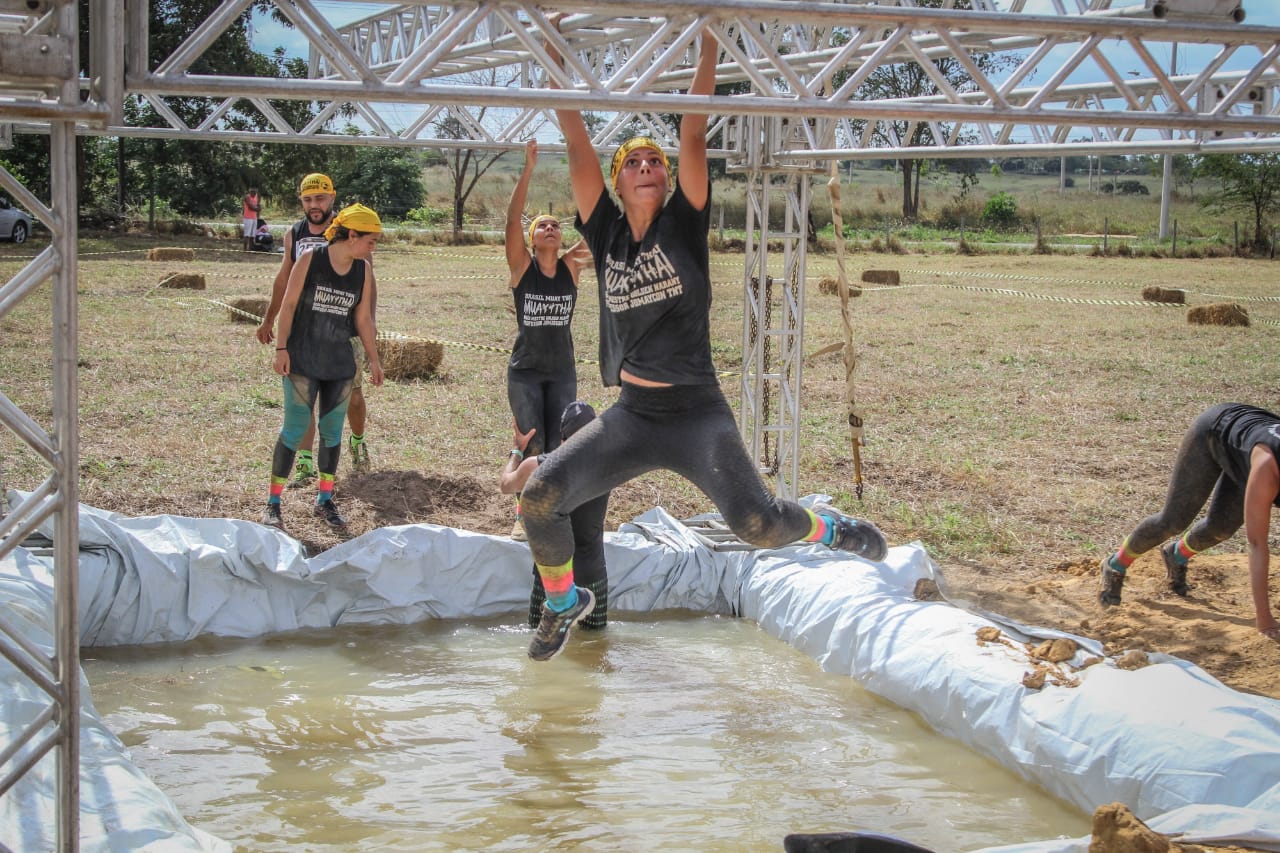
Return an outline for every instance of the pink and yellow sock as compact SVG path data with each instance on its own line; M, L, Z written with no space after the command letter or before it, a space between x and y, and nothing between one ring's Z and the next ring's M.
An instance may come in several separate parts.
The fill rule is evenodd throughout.
M1199 552L1190 548L1188 544L1186 535L1185 534L1178 539L1174 550L1176 555L1180 558L1178 562L1185 563Z
M317 485L318 492L317 497L317 503L322 503L331 500L334 487L334 474L321 473L318 478Z
M825 517L807 509L811 518L811 529L808 535L804 537L803 541L808 542L820 542L824 544L830 544L832 537L832 526L829 520Z
M1139 555L1129 550L1129 538L1126 537L1120 548L1110 559L1111 568L1118 573L1124 574Z
M561 612L568 609L577 603L577 595L573 573L573 563L572 558L566 564L550 567L541 565L537 565L538 572L542 580L546 596L546 604L552 611Z
M269 489L269 503L273 503L277 504L281 503L281 497L287 481L287 477L280 477L272 476Z

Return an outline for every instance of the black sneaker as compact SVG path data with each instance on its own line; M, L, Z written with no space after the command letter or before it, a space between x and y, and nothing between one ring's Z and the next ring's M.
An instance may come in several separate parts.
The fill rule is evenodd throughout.
M263 513L261 520L262 524L268 526L284 531L281 509L281 505L276 503L268 503Z
M1104 608L1120 604L1123 584L1125 579L1125 575L1112 569L1110 565L1110 556L1102 560L1100 564L1101 572L1101 587L1099 593L1099 602Z
M563 612L552 611L544 602L541 618L529 647L528 654L533 660L542 661L549 660L561 652L568 639L571 628L593 611L595 603L595 597L591 590L584 587L576 587L578 599L574 606Z
M345 528L348 524L339 511L332 499L313 504L313 514L321 518L334 528Z
M1175 550L1177 544L1175 540L1167 543L1160 549L1163 560L1166 567L1166 574L1169 587L1171 591L1180 596L1186 596L1189 588L1186 580L1188 565L1177 561Z
M814 512L822 516L834 526L834 535L831 548L845 551L874 562L882 561L887 555L887 540L883 534L875 525L868 521L848 516L829 506L823 505L815 508Z

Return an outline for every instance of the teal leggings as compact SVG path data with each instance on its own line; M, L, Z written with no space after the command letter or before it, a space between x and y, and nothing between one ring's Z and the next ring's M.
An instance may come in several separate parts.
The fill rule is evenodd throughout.
M317 431L320 437L316 461L318 472L332 475L336 473L340 452L343 426L353 385L353 379L331 380L315 380L295 373L282 378L284 394L284 420L273 455L272 472L274 477L287 478L292 468L296 452L309 424L318 399Z

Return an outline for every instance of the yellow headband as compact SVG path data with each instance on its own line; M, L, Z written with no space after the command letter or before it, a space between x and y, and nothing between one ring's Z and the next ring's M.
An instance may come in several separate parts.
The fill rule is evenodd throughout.
M626 157L629 153L641 148L650 148L657 151L670 180L670 166L667 156L657 141L650 137L644 136L635 136L622 143L614 154L610 169L611 183L616 192L617 184L617 178Z
M308 193L320 193L335 194L334 186L330 178L326 175L319 173L312 173L305 176L300 183L299 195L304 195Z
M541 214L534 217L529 226L527 233L530 246L532 246L534 239L536 229L541 221L548 220L559 221L555 216L548 214Z
M326 230L324 235L327 240L332 241L339 227L363 233L381 233L382 225L377 213L361 204L357 203L349 206L340 211Z

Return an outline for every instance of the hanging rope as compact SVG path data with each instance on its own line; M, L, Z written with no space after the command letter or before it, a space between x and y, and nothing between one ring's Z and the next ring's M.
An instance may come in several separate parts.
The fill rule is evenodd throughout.
M834 229L836 250L838 287L841 301L841 313L844 330L843 359L845 368L845 397L847 406L854 471L856 497L861 501L863 494L863 483L860 451L864 443L864 424L861 410L855 405L854 378L857 363L854 349L848 279L845 264L845 248L841 207L841 198L837 162L833 160L830 167L831 175L827 185L829 191L831 212Z

